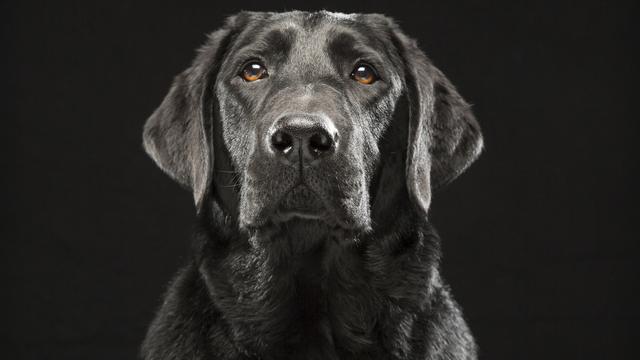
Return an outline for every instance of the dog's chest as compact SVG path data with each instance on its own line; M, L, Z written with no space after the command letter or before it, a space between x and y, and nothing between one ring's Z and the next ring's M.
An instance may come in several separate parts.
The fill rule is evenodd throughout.
M335 247L295 257L295 261L276 261L272 251L250 252L236 255L209 269L207 279L213 299L229 328L230 339L242 353L252 358L272 359L348 359L356 355L361 359L392 358L383 350L389 348L388 342L397 339L396 326L389 324L390 292L399 295L400 291L380 285L381 270L386 282L401 283L390 279L399 275L382 270L386 268L379 259L374 267L364 259L372 261L371 256L366 257L356 249ZM397 318L400 314L396 313L391 318Z
M320 257L305 260L295 273L296 290L292 300L299 316L290 318L291 324L290 344L292 353L306 359L336 359L345 358L346 354L363 353L377 353L377 345L375 327L381 305L380 298L369 284L370 277L361 261L353 252L329 252Z

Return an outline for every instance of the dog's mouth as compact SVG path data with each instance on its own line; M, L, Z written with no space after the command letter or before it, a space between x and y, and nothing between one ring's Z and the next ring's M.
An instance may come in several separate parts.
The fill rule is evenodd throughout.
M291 219L296 218L315 220L321 220L330 221L330 215L324 202L320 196L306 185L302 183L295 186L284 195L280 201L276 210L272 216L274 221L279 222L285 222Z
M304 179L273 179L267 183L251 180L243 187L244 192L241 196L239 218L241 227L257 230L274 226L279 229L282 225L288 228L295 224L313 224L333 230L343 230L353 232L370 231L370 226L367 209L365 209L360 187L348 182L336 184L324 182L314 178Z

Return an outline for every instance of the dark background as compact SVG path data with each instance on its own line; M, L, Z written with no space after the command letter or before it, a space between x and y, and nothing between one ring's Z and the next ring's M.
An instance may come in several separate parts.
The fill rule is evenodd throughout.
M220 26L225 16L240 10L328 9L349 12L383 12L396 18L474 106L485 135L486 151L467 173L435 196L431 215L444 240L444 271L477 339L483 359L628 359L638 333L637 261L637 126L636 83L638 72L633 4L585 1L570 4L506 1L502 3L425 1L411 2L342 1L300 5L285 1L200 2L167 4L111 1L99 5L88 1L3 3L2 8L2 157L2 308L0 341L4 359L133 359L167 283L186 257L194 213L191 196L162 174L141 149L141 129L146 118L162 100L174 75L186 68L207 33Z

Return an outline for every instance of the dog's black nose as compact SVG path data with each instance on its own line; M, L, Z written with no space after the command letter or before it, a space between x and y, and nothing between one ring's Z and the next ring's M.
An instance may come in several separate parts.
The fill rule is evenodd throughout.
M287 162L303 161L303 163L311 163L321 158L335 153L336 149L338 134L331 121L321 116L315 115L289 115L281 118L276 121L271 128L270 145L271 149L276 156L280 157Z

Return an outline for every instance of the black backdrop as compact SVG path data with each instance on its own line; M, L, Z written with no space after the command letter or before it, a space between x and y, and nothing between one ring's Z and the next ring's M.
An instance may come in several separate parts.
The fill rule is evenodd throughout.
M637 71L632 4L593 1L570 4L509 1L498 4L429 1L412 3L345 1L298 5L287 1L197 2L175 4L71 1L64 5L53 1L2 3L2 43L3 73L2 122L2 265L3 269L1 337L3 359L133 359L168 280L186 257L194 212L190 196L159 171L141 149L141 126L168 90L172 77L187 66L205 34L219 26L225 16L239 10L328 9L349 12L383 12L396 18L473 104L485 134L486 151L467 173L435 196L431 217L444 239L444 272L477 338L483 359L609 359L629 357L637 322L637 236L636 144L638 115L633 107Z

